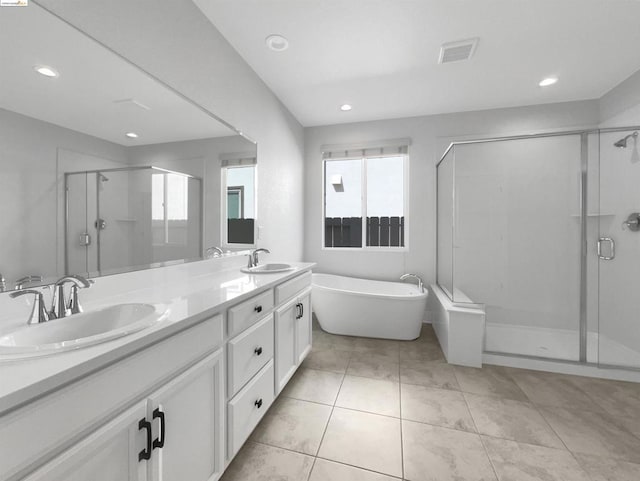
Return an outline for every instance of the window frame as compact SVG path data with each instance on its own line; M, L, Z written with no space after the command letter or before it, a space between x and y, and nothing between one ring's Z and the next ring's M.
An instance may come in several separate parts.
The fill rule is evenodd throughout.
M348 156L322 159L321 170L322 168L321 205L321 234L320 238L322 251L345 252L363 251L372 252L405 252L409 251L409 178L410 157L408 152L404 153L388 153L377 155L370 155ZM391 158L394 157L402 157L403 161L403 188L404 246L366 246L366 240L367 198L367 172L366 163L367 159L376 158ZM361 160L361 207L362 229L362 247L326 247L325 242L326 196L327 177L326 168L326 163L336 161L345 161L348 160Z
M169 171L153 172L152 175L161 175L163 188L162 196L163 212L163 219L154 219L152 213L152 232L153 230L153 222L162 223L162 227L163 241L159 243L152 241L152 246L157 247L176 246L180 246L180 247L188 245L187 243L173 242L169 240L169 235L170 219L168 218L169 202L168 198L169 188L169 175L175 175L186 178L191 177L186 175ZM185 219L176 219L173 221L180 221L188 225L189 220L188 217ZM187 179L187 193L189 187ZM187 195L187 203L188 201L188 193ZM187 205L187 213L188 211L188 203ZM152 196L153 194L153 187L152 189Z
M221 215L220 220L221 246L224 248L239 250L253 248L257 247L258 235L258 211L257 213L258 204L257 200L258 194L258 172L257 163L243 165L237 164L225 165L221 167ZM252 244L244 243L228 243L228 237L227 197L228 195L227 188L237 186L227 186L227 174L228 170L233 168L254 168L253 174L254 208L254 229L253 238L254 242ZM243 212L244 210L244 201L243 203Z

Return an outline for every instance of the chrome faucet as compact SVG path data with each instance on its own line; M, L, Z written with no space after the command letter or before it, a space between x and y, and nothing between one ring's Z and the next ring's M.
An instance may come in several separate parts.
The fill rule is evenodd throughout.
M258 266L259 261L258 254L258 253L262 252L269 253L271 252L267 249L265 248L260 248L253 250L249 255L248 253L249 258L247 267L250 268Z
M56 282L53 288L52 305L49 315L50 319L63 318L69 315L80 313L82 309L78 301L78 288L90 288L94 281L88 280L81 276L77 275L64 276ZM65 300L64 287L66 283L72 283L70 298L68 305Z
M224 252L223 251L220 247L214 246L215 247L210 247L205 250L205 258L209 259L210 258L215 257L219 257L223 256Z
M35 296L31 313L27 322L29 324L36 324L46 322L50 319L50 316L46 309L44 299L41 291L30 289L22 290L15 291L9 294L10 298L14 298L30 294L34 294Z
M413 278L417 280L418 282L418 287L421 293L424 293L424 286L422 278L416 274L410 273L405 273L407 274L403 274L400 278L400 280L404 280L409 278Z
M28 275L19 279L15 282L15 290L19 290L23 289L24 285L27 284L37 282L43 282L43 277L39 275Z

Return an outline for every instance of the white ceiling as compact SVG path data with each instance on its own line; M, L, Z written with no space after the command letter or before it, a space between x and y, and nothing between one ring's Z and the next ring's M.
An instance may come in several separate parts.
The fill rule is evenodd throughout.
M12 111L126 146L235 135L236 133L148 76L124 60L36 5L32 4L25 8L3 8L0 17L0 108ZM46 78L36 73L32 67L43 64L53 67L60 72L59 78ZM151 109L145 110L130 103L114 103L114 101L134 98ZM137 132L141 136L134 141L125 137L125 132Z
M640 1L632 0L193 0L212 22L304 126L308 126L598 98L640 68ZM480 38L475 55L470 61L441 65L437 63L441 43L470 38ZM284 35L291 42L288 50L278 53L267 49L264 38L273 33ZM555 74L560 80L555 86L544 88L537 86L540 79ZM346 113L338 110L342 103L352 103L353 111Z

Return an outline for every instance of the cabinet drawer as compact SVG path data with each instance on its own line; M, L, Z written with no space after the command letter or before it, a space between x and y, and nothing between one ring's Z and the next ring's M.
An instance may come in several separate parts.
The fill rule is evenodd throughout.
M230 338L241 332L252 325L265 316L274 306L273 292L271 289L256 296L233 307L228 310L228 334Z
M274 374L273 361L271 360L260 371L228 404L228 459L233 458L263 416L273 401L274 397Z
M307 272L279 285L275 289L275 298L276 304L280 304L286 301L302 290L311 285L311 272Z
M245 385L273 356L274 339L273 322L273 313L228 342L228 375L227 382L229 397L231 397Z

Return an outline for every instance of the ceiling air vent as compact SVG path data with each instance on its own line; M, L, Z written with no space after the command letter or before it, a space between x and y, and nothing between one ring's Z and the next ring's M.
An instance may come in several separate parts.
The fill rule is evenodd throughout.
M473 38L452 42L444 43L441 47L438 63L442 64L470 59L474 53L478 42L478 38Z

